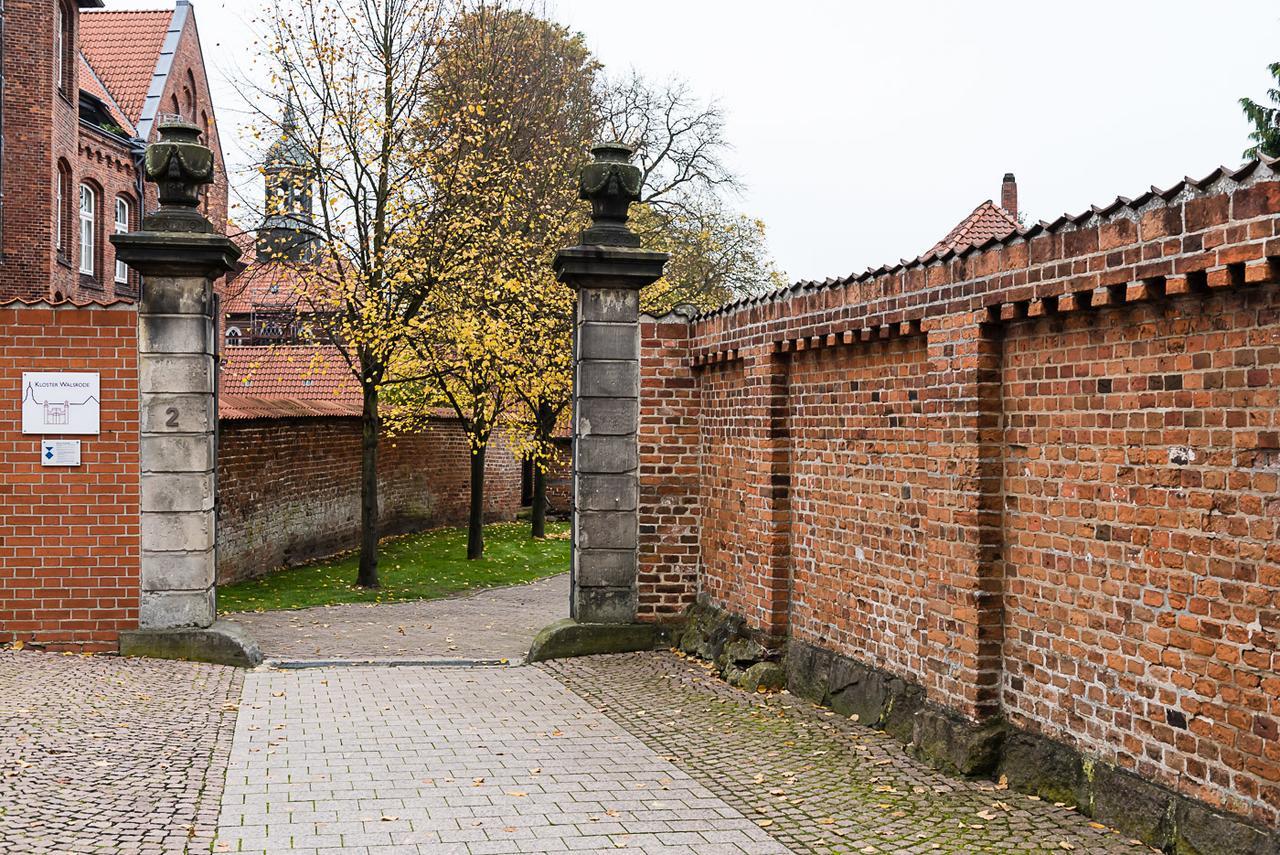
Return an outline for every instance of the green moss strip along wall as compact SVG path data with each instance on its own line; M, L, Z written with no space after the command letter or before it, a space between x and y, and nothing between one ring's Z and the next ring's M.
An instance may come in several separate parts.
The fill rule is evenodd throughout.
M1280 174L1270 163L1256 163L978 247L731 306L705 317L646 319L642 331L640 615L645 620L669 620L698 597L737 616L759 637L803 643L917 688L922 705L964 722L1000 721L1197 803L1272 828L1280 821L1280 284Z

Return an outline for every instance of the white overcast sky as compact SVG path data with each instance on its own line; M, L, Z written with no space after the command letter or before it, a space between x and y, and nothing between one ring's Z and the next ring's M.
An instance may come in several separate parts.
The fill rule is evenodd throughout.
M857 2L850 0L664 0L544 0L554 18L585 34L589 46L610 70L635 68L654 78L681 77L700 95L720 101L727 115L732 164L747 185L739 208L766 221L772 253L790 279L838 276L922 253L983 199L998 198L1002 173L1017 173L1021 208L1032 222L1128 196L1240 162L1248 131L1236 100L1245 94L1260 100L1269 84L1265 64L1280 59L1280 5L1274 0L1073 0L1056 4L1006 0ZM231 82L254 49L250 21L268 0L194 0L229 167L245 166L245 152L236 142L245 107ZM154 0L107 0L108 8L164 8Z

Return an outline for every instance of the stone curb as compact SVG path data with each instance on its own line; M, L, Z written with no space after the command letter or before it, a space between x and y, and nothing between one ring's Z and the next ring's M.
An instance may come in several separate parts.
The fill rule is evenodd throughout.
M203 662L249 668L257 667L264 659L257 644L242 626L227 620L218 620L206 628L195 627L152 630L137 630L121 632L119 636L120 655L176 660Z
M600 654L634 652L657 649L670 642L670 631L665 627L653 624L624 624L580 623L572 619L562 619L542 629L532 642L526 662L531 663L561 658Z

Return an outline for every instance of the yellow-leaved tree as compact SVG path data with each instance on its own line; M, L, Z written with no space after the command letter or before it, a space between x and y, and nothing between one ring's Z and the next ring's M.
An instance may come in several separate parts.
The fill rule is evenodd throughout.
M316 236L307 256L304 298L311 335L349 369L362 394L361 537L357 585L378 588L378 446L383 427L380 400L410 333L436 304L437 293L473 262L476 247L484 243L485 184L474 179L468 125L449 121L448 110L436 102L444 45L466 11L463 0L277 0L264 17L263 61L272 73L272 85L254 93L260 121L268 127L265 136L296 159L314 190L314 202L307 198Z
M434 291L427 311L410 326L409 346L396 370L401 378L390 417L400 429L421 429L436 407L451 409L467 434L471 453L468 558L482 557L487 450L496 430L503 427L518 451L542 465L556 418L569 400L572 364L566 337L572 313L572 294L549 274L551 257L578 225L576 178L595 124L593 89L597 66L578 35L522 9L487 3L474 6L461 16L444 42L432 99L440 124L454 128L462 148L441 163L467 163L461 184L471 188L470 204L455 211L473 238L464 263L454 267L444 286ZM550 423L539 443L538 425Z

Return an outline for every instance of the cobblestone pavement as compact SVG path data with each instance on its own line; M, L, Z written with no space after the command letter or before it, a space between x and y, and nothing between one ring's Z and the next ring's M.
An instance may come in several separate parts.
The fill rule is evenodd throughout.
M211 665L0 650L0 853L175 853L210 850L241 684L240 671Z
M786 853L762 829L560 685L546 672L534 667L469 668L414 666L355 666L255 672L247 676L231 758L215 852L384 854L628 851L650 853Z
M567 659L540 666L658 754L664 756L796 852L843 853L1135 853L1151 851L1067 809L1003 789L991 782L966 782L945 777L910 759L898 741L784 693L770 696L749 694L722 683L698 664L665 652Z
M289 611L235 613L227 616L246 627L269 659L329 659L523 659L537 630L568 615L569 586L567 573L523 585L491 589L460 597L427 601L376 604L346 604Z

